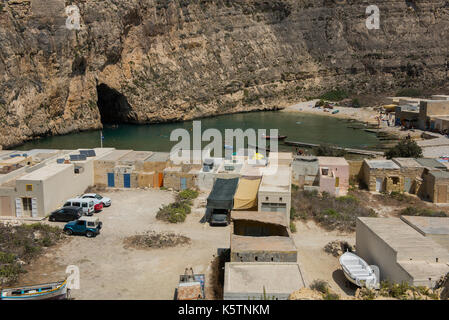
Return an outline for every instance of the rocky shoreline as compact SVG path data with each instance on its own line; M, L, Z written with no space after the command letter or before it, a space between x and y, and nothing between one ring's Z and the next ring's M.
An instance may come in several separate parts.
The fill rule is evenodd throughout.
M212 115L275 108L280 100L295 101L308 96L317 96L336 87L355 94L388 92L422 83L429 87L441 86L446 80L446 56L449 9L442 0L421 1L414 9L399 0L377 1L383 15L382 32L365 30L365 4L343 4L288 0L267 1L245 0L227 2L216 0L206 2L188 1L146 1L138 0L108 1L71 1L79 9L81 26L79 30L66 28L66 0L10 0L0 7L0 146L9 147L40 136L61 134L101 128L105 119L118 123L152 123L187 120ZM404 50L403 42L409 47L416 50Z

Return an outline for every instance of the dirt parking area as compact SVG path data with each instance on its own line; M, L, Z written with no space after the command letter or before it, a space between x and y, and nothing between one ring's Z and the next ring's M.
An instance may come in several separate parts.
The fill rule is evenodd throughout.
M72 290L72 297L76 299L149 299L153 300L164 299L173 299L180 275L184 273L185 268L192 267L195 273L206 273L206 287L210 285L211 269L211 262L217 254L217 248L229 248L230 242L229 227L211 227L207 224L199 223L205 212L204 202L207 195L201 194L184 223L178 224L169 224L156 220L155 216L161 206L172 202L176 196L173 192L148 189L150 190L137 190L104 192L103 195L112 199L112 206L97 214L103 224L101 234L94 239L81 236L72 236L55 248L49 248L44 255L26 267L28 272L21 277L20 284L40 283L59 280L65 277L65 270L68 265L77 265L80 271L80 290ZM189 237L192 243L183 247L141 250L124 247L124 238L150 230L163 232L168 231ZM64 223L52 223L63 227ZM210 288L206 288L209 293Z

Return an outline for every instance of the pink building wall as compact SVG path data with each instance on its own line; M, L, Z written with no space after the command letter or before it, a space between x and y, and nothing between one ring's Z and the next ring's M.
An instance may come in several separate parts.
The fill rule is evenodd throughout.
M320 192L324 191L336 196L343 196L347 194L349 187L349 181L350 171L349 164L344 158L326 157L319 157L320 177ZM328 168L331 176L322 176L322 168ZM339 187L336 188L336 178L339 178Z

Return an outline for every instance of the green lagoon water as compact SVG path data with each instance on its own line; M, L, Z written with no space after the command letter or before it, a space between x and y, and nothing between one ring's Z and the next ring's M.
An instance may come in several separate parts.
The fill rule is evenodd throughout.
M287 140L319 144L328 143L345 147L374 149L380 143L375 135L364 131L351 129L347 121L327 116L272 111L266 112L257 112L234 114L201 119L202 131L212 127L221 131L224 138L224 129L267 129L267 135L270 129L278 129L280 135L288 135ZM114 126L105 125L103 131L104 139L103 146L124 149L160 151L169 151L178 142L170 142L170 133L177 128L183 128L191 132L193 125L193 121L176 123L137 125L126 124ZM20 150L27 150L39 148L64 149L91 148L100 147L100 131L89 131L59 136L47 137L28 142L13 149ZM279 150L293 150L289 147L280 145Z

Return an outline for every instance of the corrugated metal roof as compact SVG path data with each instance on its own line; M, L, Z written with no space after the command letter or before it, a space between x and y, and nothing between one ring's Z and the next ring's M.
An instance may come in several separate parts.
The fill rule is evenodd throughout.
M438 161L436 159L430 158L419 158L415 160L423 166L429 168L433 168L446 169L446 167Z

